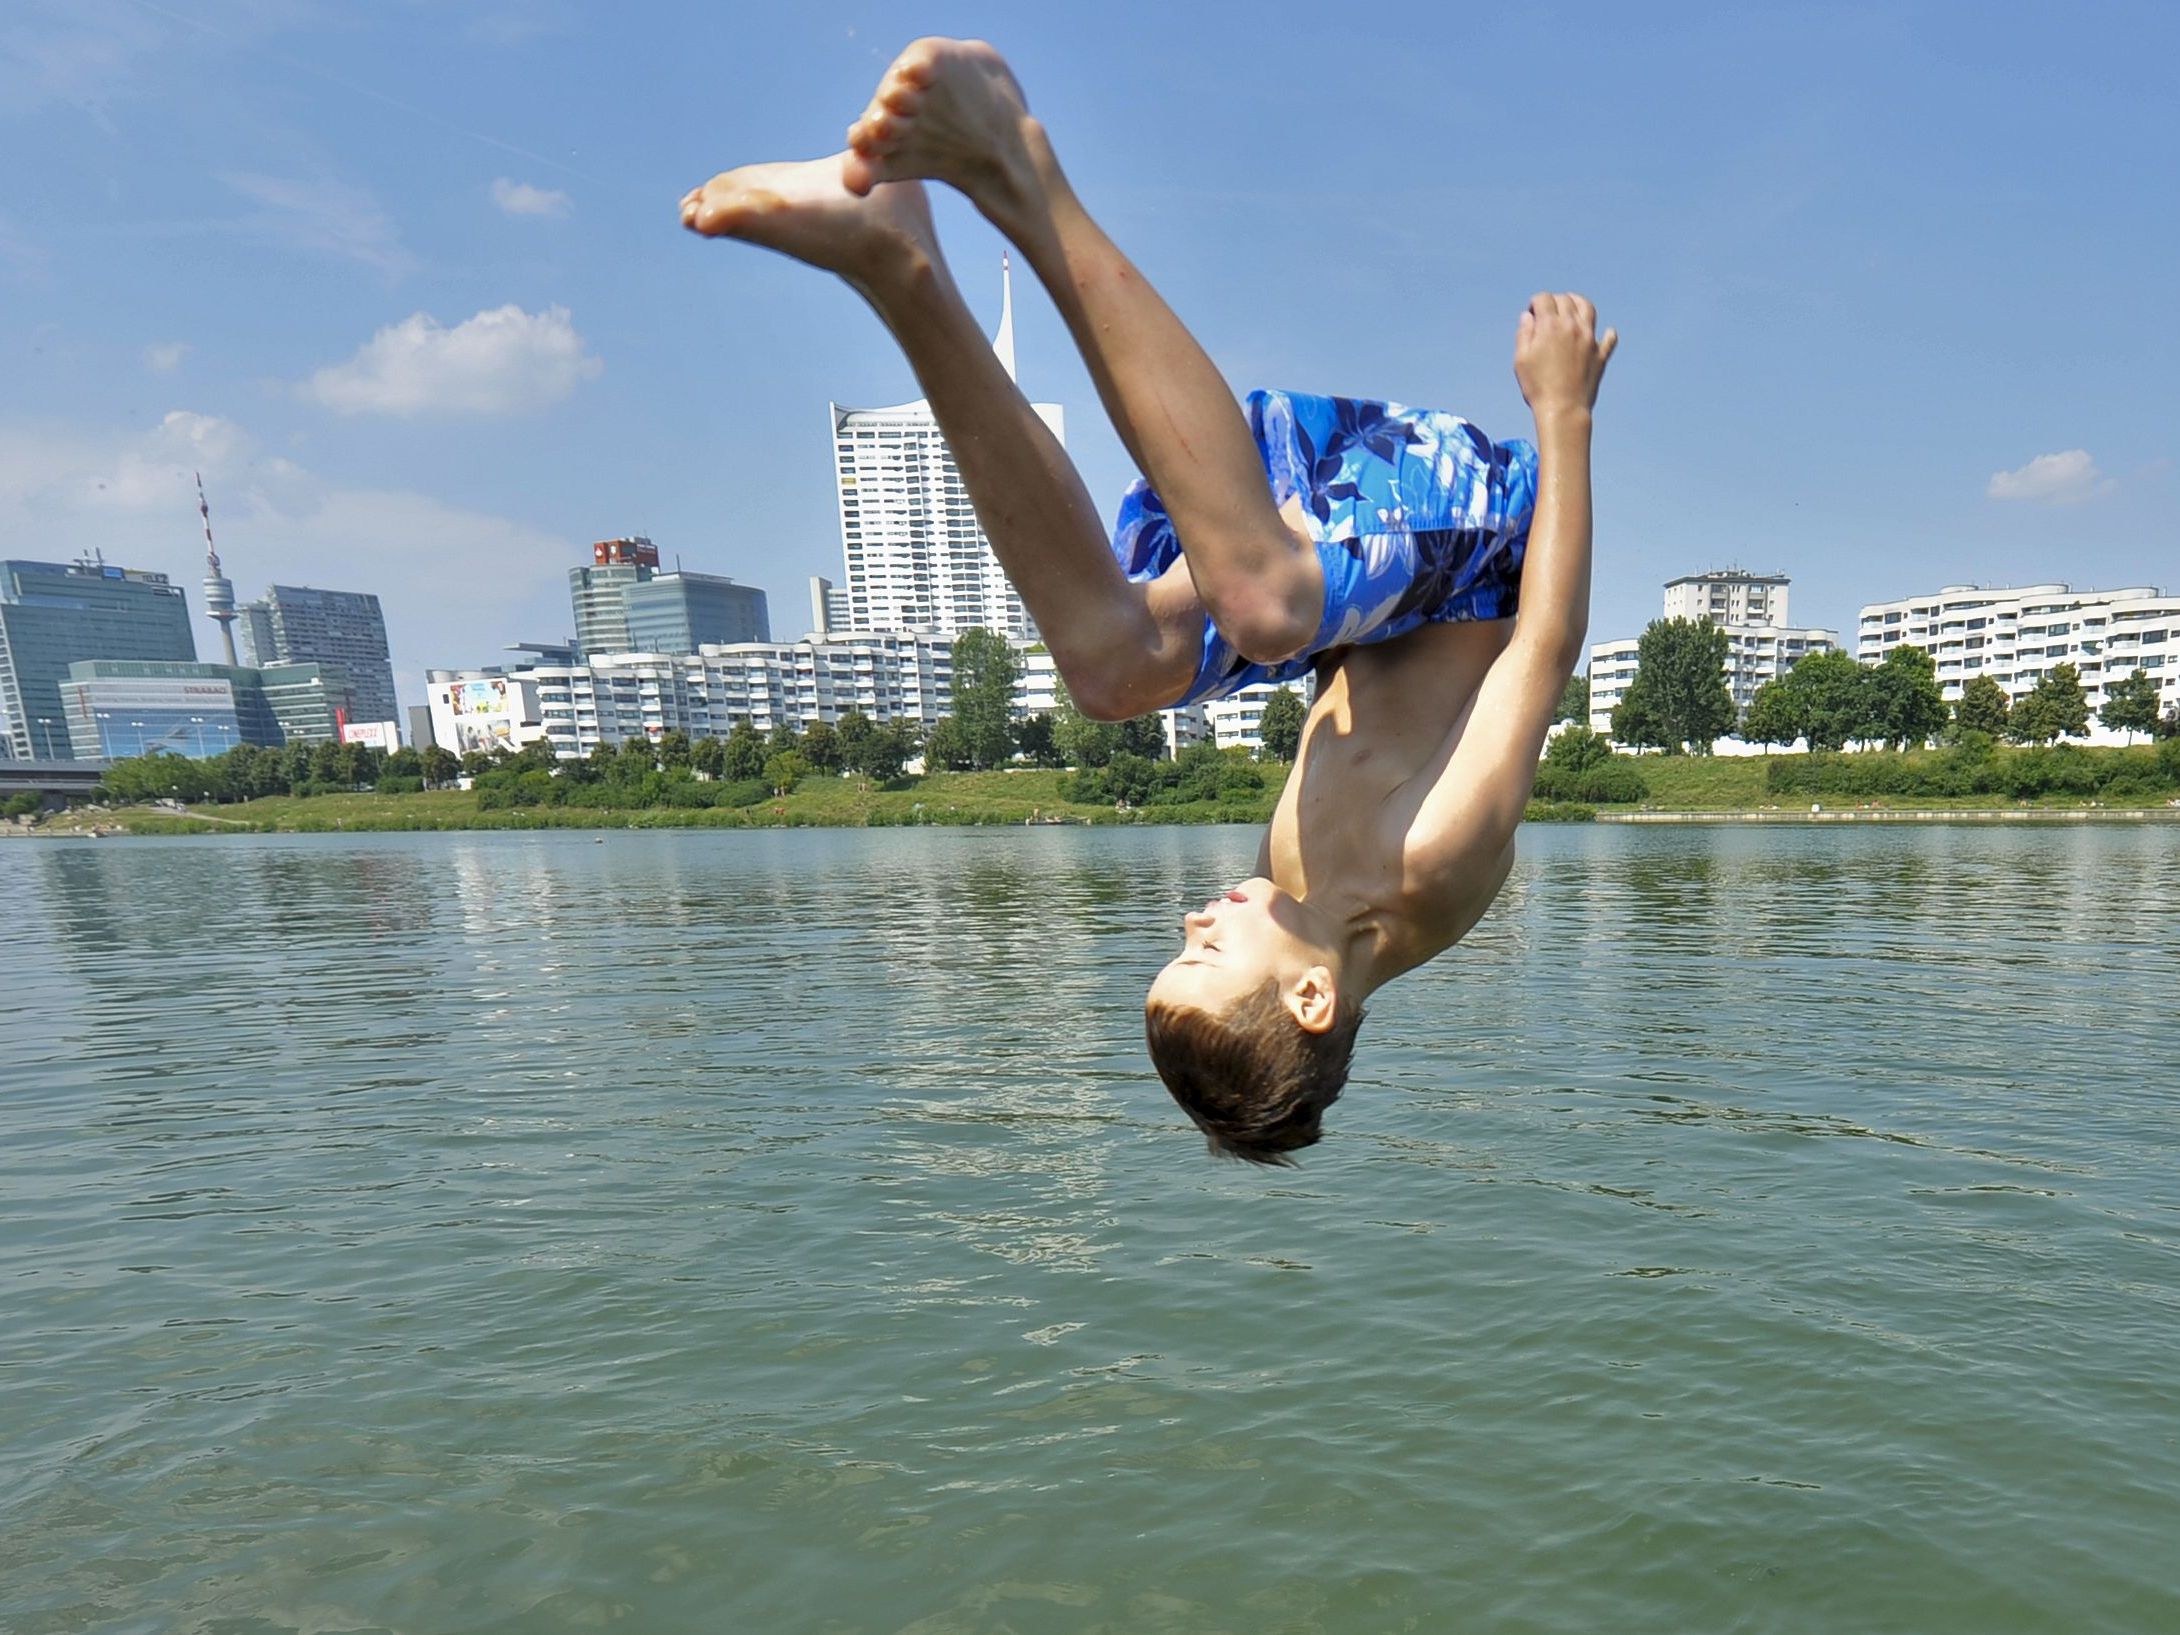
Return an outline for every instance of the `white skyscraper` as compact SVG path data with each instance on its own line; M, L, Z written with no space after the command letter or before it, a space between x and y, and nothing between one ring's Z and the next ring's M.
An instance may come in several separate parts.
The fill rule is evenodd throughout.
M1023 641L1037 635L1025 607L1002 572L979 525L960 474L926 400L891 407L866 409L830 405L846 575L840 609L854 631L911 630L949 637L978 626ZM1002 313L994 349L1011 380L1015 375L1011 271L1003 260ZM1064 412L1057 404L1034 404L1033 410L1064 443Z

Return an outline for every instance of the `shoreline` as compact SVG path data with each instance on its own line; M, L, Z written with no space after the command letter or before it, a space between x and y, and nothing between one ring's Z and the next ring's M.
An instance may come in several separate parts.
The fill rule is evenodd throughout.
M682 808L593 809L576 816L563 808L547 819L526 811L367 812L340 805L350 797L320 796L309 803L318 810L250 819L215 813L144 806L71 814L32 827L0 823L0 840L62 840L223 835L542 831L855 829L898 828L1196 827L1264 824L1270 812L1138 811L1023 815L995 811L898 814L881 812L825 813L777 811L725 814ZM2180 825L2180 807L1862 807L1815 810L1735 808L1614 808L1538 805L1523 822L1623 826L1758 826L2004 824L2042 826L2094 824Z
M1815 811L1771 810L1598 810L1593 821L1602 824L1737 824L1812 825L1854 823L1983 823L1998 822L2048 824L2112 822L2112 823L2180 824L2180 808L2082 808L2016 807L1912 808L1857 808Z

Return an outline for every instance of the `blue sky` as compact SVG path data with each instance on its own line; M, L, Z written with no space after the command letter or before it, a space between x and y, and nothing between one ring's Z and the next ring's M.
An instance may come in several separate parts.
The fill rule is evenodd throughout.
M1730 563L1791 574L1796 622L1850 628L1858 605L1952 582L2180 583L2174 289L2180 285L2180 7L2011 5L1338 8L1276 4L702 5L525 0L10 0L0 31L0 555L105 555L185 579L209 656L190 469L204 468L223 554L243 595L276 578L379 592L408 701L424 667L492 662L505 642L566 632L565 573L593 538L647 531L671 558L766 588L779 635L803 629L807 575L840 571L824 408L917 395L879 327L843 289L784 260L683 235L674 208L684 189L733 163L829 152L897 47L920 32L984 35L1008 52L1082 193L1235 383L1383 396L1460 411L1503 438L1527 430L1509 364L1513 320L1534 288L1581 288L1624 336L1599 412L1595 639L1638 632L1670 576ZM1023 386L1068 408L1071 449L1105 505L1133 475L1048 304L1017 283ZM970 298L996 318L998 240L953 202L940 223Z

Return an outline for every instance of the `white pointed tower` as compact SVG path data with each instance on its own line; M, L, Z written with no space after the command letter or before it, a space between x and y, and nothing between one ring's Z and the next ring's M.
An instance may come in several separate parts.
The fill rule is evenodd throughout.
M207 556L207 572L203 587L208 615L216 624L220 636L225 663L232 668L238 663L232 626L238 616L233 584L223 573L209 520L209 509L200 471L195 474Z
M1019 640L1035 640L1036 629L985 540L959 473L927 400L887 408L859 409L835 403L830 406L845 572L844 586L834 592L840 617L825 620L831 629L920 631L950 637L970 628L986 628ZM1001 312L992 348L1010 381L1018 379L1010 257L1003 255ZM1030 405L1064 445L1064 412L1057 404Z
M994 350L1010 381L1018 381L1016 365L1013 311L1011 289L1011 255L1003 250L1002 261L1002 305L998 331L993 344Z

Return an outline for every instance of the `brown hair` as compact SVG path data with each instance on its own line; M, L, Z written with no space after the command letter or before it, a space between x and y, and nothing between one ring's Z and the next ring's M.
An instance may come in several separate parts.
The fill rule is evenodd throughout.
M1361 1006L1341 1006L1330 1029L1316 1034L1302 1028L1285 1007L1277 979L1268 979L1263 987L1218 1014L1201 1009L1154 1005L1146 1008L1146 1038L1152 1060L1170 1093L1206 1136L1213 1153L1258 1164L1292 1166L1290 1152L1320 1140L1322 1111L1337 1099L1346 1081L1356 1035L1364 1016Z

